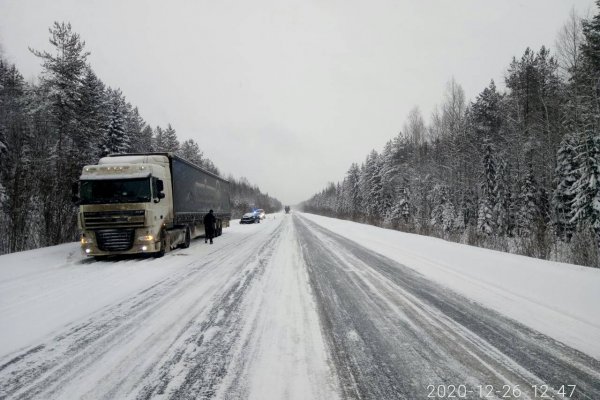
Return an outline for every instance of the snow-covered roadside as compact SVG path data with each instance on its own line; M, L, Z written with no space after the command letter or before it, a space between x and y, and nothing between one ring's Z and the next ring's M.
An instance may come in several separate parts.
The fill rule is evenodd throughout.
M116 302L135 291L140 290L165 277L173 272L170 265L166 267L156 260L133 259L116 262L96 262L81 255L79 242L66 244L0 256L0 320L3 327L0 343L0 357L35 342L58 328L84 317L108 304Z
M600 359L600 313L597 308L600 303L600 269L591 268L547 261L459 244L429 237L405 233L342 220L303 213L302 216L319 225L413 269L433 280L484 305L594 357Z
M153 285L189 267L197 260L219 250L222 245L238 243L252 235L256 228L239 224L239 220L233 220L230 228L226 228L223 235L215 240L216 246L204 245L202 238L194 240L191 247L184 252L191 257L181 257L184 253L180 250L176 250L159 259L147 258L136 258L99 262L81 255L79 243L71 243L0 256L0 325L2 329L0 336L0 357L35 343L58 329L87 317L92 313L108 305L117 303L137 292Z

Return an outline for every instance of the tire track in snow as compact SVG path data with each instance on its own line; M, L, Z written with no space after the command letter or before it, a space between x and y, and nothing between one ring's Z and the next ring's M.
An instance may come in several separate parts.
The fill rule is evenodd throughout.
M504 385L514 388L517 384L523 393L521 398L534 397L531 385L547 384L554 387L577 384L577 390L573 398L591 399L600 397L600 362L435 284L414 271L327 230L303 218L294 216L313 288L318 301L322 324L339 375L343 393L348 398L383 399L404 399L427 398L427 385L466 385L476 393L469 393L467 398L478 398L477 385L493 385L495 390L502 390Z
M261 235L240 242L229 243L214 251L203 261L193 261L177 268L172 276L157 282L128 299L100 311L86 321L66 330L49 342L27 349L8 360L0 360L0 398L60 398L62 393L80 379L91 381L107 393L107 398L114 398L127 385L128 398L134 396L154 369L156 359L171 360L173 354L183 354L185 350L172 347L188 336L200 337L211 325L209 316L208 323L198 325L197 321L205 320L204 315L222 309L222 302L232 309L250 280L256 276L257 269L249 266L249 260L258 259L267 255L270 243L279 235L280 226L267 236ZM121 350L119 365L110 371L99 371L99 360L113 356L114 348L129 347ZM153 329L143 329L158 315L165 316L165 310L176 311L184 320L173 324L161 322L153 325ZM164 354L152 354L152 362L144 361L144 353L159 345ZM139 380L131 383L131 376L122 377L123 368L136 370L134 374ZM165 344L164 335L170 335L171 343ZM86 393L94 397L102 397L99 392ZM167 260L179 253L174 252L162 259ZM215 358L215 365L223 361ZM140 330L146 335L140 339ZM110 382L104 387L102 381ZM72 397L71 393L66 392L67 397Z
M157 395L165 395L169 398L184 399L209 399L214 397L222 380L228 372L228 368L233 358L232 350L240 338L240 327L244 318L243 310L241 306L246 295L252 284L263 275L266 265L272 254L281 234L281 224L275 233L256 251L256 255L249 261L251 268L247 270L241 280L220 296L203 320L191 327L182 344L177 344L178 350L168 352L172 355L169 360L163 363L157 375L149 380L154 381L158 379L158 383L146 385L140 392L138 399L149 399ZM175 383L170 387L171 382Z

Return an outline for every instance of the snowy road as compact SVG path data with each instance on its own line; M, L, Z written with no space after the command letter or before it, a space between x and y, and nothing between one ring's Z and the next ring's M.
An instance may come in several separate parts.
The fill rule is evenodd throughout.
M339 378L344 398L393 399L420 399L450 391L460 385L465 398L501 398L507 391L515 397L515 387L522 392L518 398L535 397L533 385L548 385L556 389L563 385L576 385L579 391L572 398L600 398L600 362L584 355L437 285L410 269L331 232L303 218L296 218L297 232L319 307L324 332ZM549 391L546 395L558 395Z
M160 259L93 262L74 254L75 244L0 257L0 359L0 398L211 399L426 399L433 389L464 385L465 398L501 398L505 391L521 390L520 398L534 398L533 385L548 385L558 391L561 385L577 385L572 398L600 398L600 362L481 306L429 280L413 270L323 228L299 215L277 216L257 225L231 227L211 247L198 240L189 249L175 251ZM548 388L546 395L557 394Z

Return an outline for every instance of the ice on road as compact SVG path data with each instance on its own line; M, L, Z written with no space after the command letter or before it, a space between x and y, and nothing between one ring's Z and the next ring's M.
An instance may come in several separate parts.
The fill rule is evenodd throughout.
M554 395L560 385L577 385L573 398L600 398L600 361L454 292L406 266L331 231L300 215L274 215L257 225L233 225L211 246L196 240L189 249L173 251L160 259L126 259L97 262L80 257L75 243L0 257L0 398L207 399L426 399L432 385L466 385L471 391L466 398L480 398L477 385L489 385L498 390L519 385L523 398L534 398L532 385L548 385Z

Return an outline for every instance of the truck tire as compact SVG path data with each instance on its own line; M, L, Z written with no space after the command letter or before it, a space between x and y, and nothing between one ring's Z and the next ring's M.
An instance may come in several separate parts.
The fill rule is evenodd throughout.
M191 240L191 235L190 228L188 227L186 227L184 243L183 243L179 246L184 249L185 249L189 248Z
M160 240L161 246L161 250L153 254L155 258L160 258L164 256L166 252L166 233L163 229L163 231L161 231L161 242Z

